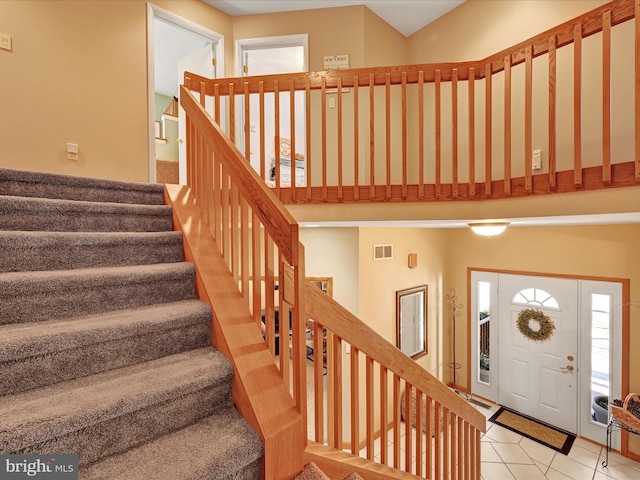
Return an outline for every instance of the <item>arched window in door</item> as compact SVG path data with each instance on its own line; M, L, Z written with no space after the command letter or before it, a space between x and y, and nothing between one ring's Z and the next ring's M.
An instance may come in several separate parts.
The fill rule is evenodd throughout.
M529 288L519 291L512 300L512 303L533 306L541 307L559 310L559 305L556 299L550 294L542 289L534 288Z

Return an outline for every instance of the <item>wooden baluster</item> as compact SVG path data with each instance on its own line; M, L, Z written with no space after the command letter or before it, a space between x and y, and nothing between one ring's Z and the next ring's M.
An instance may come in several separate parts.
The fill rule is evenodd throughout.
M533 172L532 159L533 150L532 145L532 66L532 47L528 46L525 50L525 90L524 139L524 152L525 174L525 191L531 194L533 190L532 175Z
M274 355L276 350L275 323L275 304L274 291L275 293L274 243L271 237L265 230L264 237L265 287L265 341L270 352Z
M470 424L466 421L464 421L464 456L463 454L464 462L464 470L461 478L467 479L472 477L469 476L471 471L470 466L472 457L471 452L472 444L471 446L469 433L470 431Z
M388 369L381 365L379 369L380 373L379 395L380 403L379 407L380 413L380 463L387 466L389 462L388 457L388 399Z
M360 449L359 446L359 420L360 412L359 408L360 398L359 392L360 388L359 375L359 353L358 348L351 346L350 371L351 382L350 386L351 406L351 453L357 455Z
M548 126L549 158L548 174L549 178L549 186L552 191L557 188L556 161L556 38L554 34L548 41L549 61L548 71L549 79L549 87Z
M251 146L251 122L250 103L249 82L244 82L244 154L245 158L250 164Z
M229 136L230 140L235 143L235 126L236 128L235 121L235 101L234 84L230 82L229 87L229 97L228 95L229 103L229 127L230 125Z
M287 267L282 255L278 251L278 265L279 287L278 291L279 303L279 335L278 339L279 343L279 355L281 375L286 386L290 387L291 383L290 378L290 363L289 340L289 331L290 305L285 301L284 290L285 282L284 271Z
M512 127L511 122L511 55L509 54L504 59L504 74L505 78L504 93L504 172L503 176L504 186L504 193L507 197L511 195L511 131Z
M475 432L475 440L474 444L473 456L475 460L475 474L474 478L478 480L481 478L481 463L480 444L481 446L480 430L474 428Z
M422 476L422 465L423 461L422 456L422 427L423 423L422 416L423 416L422 409L422 392L416 388L416 393L415 414L416 418L415 431L416 438L415 445L415 461L416 465L415 474L417 476Z
M433 447L432 436L432 432L435 432L435 436L440 434L436 427L437 423L434 423L433 418L432 400L429 395L425 395L425 422L426 442L425 449L426 447L425 477L428 478L437 478L433 476L432 467Z
M305 87L306 95L306 106L305 110L306 116L306 165L305 169L306 191L306 197L307 201L311 200L311 196L312 192L311 187L311 177L312 179L311 170L311 98L310 79L307 78Z
M214 117L215 121L219 126L220 124L220 120L221 100L219 90L219 84L215 84L214 87Z
M291 190L291 199L294 204L296 201L296 158L295 151L296 153L295 116L295 83L291 80L290 87L290 103L289 107L290 113L290 164Z
M354 200L358 202L359 198L359 95L359 76L355 74L354 79L353 102L354 128L353 132L354 152Z
M206 105L206 86L205 82L200 81L200 103L204 108Z
M611 12L608 11L603 14L602 20L603 54L602 52L603 70L603 174L603 183L606 185L611 185Z
M576 188L582 188L582 166L581 143L581 95L581 75L582 53L582 29L580 24L574 26L574 184Z
M434 472L433 479L440 479L442 474L442 463L441 459L442 449L441 441L444 425L443 426L441 407L438 402L434 402L434 439L435 437L434 446Z
M228 265L230 261L230 234L229 230L230 226L229 215L230 217L230 201L229 178L226 167L223 164L221 169L222 191L222 218L223 256Z
M386 172L386 178L385 199L389 200L391 197L391 127L391 104L390 91L391 93L390 84L390 73L385 73L385 131L386 141L385 145L386 147L386 164L385 168Z
M249 219L248 204L245 197L241 197L240 200L240 259L240 270L241 288L243 296L248 302L249 286Z
M297 244L299 258L303 260L294 266L294 288L293 297L295 304L293 319L292 333L293 361L293 384L294 398L300 414L303 419L307 419L307 380L306 357L306 305L304 292L306 282L304 257L304 245L301 243ZM304 439L308 438L307 429L308 429L307 422L303 421L304 435Z
M640 119L640 0L636 0L635 3L635 120L636 118L634 131L635 133L635 182L640 184L640 121L637 119Z
M222 215L221 211L222 207L221 202L221 168L220 161L214 152L213 157L213 211L212 234L214 239L215 239L220 253L223 253L224 241L224 235L221 235L222 221Z
M234 279L238 284L239 280L239 271L238 267L239 257L239 243L240 239L238 238L239 212L239 197L237 185L232 180L229 176L230 184L230 193L231 197L230 202L230 224L229 228L230 234L230 251L229 266Z
M424 72L419 70L418 77L418 157L419 167L418 190L418 199L424 199L424 164L425 160L424 145Z
M492 73L491 62L485 66L485 194L488 198L492 196Z
M475 198L476 194L475 173L475 68L471 67L468 74L468 105L469 127L468 137L469 159L469 198Z
M456 455L454 459L454 467L456 464L458 468L457 477L460 480L462 480L466 477L463 477L463 472L464 462L465 458L463 454L464 450L464 443L463 420L455 414L455 418L457 423L457 451Z
M342 444L343 433L342 424L342 403L342 387L343 383L342 368L342 339L336 335L333 337L334 343L334 359L333 366L334 374L333 378L334 386L333 390L334 394L334 404L335 414L333 418L334 424L334 442L333 447L342 450Z
M441 74L440 70L436 70L435 73L435 198L438 199L441 197Z
M405 416L404 414L405 422L405 471L410 473L412 468L413 455L412 436L413 429L412 426L412 410L413 406L412 391L412 386L409 382L405 382Z
M375 197L375 114L375 77L372 72L369 76L369 118L370 120L369 125L370 163L370 178L369 199L374 201Z
M334 349L333 332L328 330L326 339L327 345L327 427L328 445L333 446L337 444L337 440L335 428L335 421L336 409L334 388L335 390L335 381L334 377L335 373L334 367L335 355Z
M457 69L453 69L452 72L451 88L452 102L452 198L455 199L458 197L458 73Z
M393 374L393 394L394 398L393 405L393 467L400 470L400 438L401 416L401 379L397 374Z
M401 194L403 199L407 199L407 157L408 153L407 148L407 76L406 72L402 72L401 81L401 92L402 100L401 98L402 110L402 190Z
M327 200L327 151L326 153L327 145L327 111L326 102L327 104L326 82L326 78L323 76L321 83L321 112L322 150L322 200L326 202Z
M374 438L375 432L374 417L374 360L368 355L366 355L366 375L365 379L366 391L366 458L372 460L375 454L374 449Z
M342 125L343 118L342 99L342 78L338 76L337 83L337 143L338 153L337 151L338 171L338 190L337 195L340 202L343 200L343 154L342 150L343 146Z
M450 464L449 460L450 450L450 430L449 417L450 419L449 411L446 407L442 407L442 414L443 442L442 449L442 468L443 478L447 479L450 475Z
M260 80L259 85L259 124L260 146L260 175L264 180L268 180L265 145L266 141L265 134L265 103L264 82Z
M261 327L261 307L263 296L261 278L262 278L261 231L261 224L258 215L252 210L251 230L252 236L252 243L251 247L252 259L252 267L251 271L252 285L252 295L253 303L252 308L254 319L259 328Z
M314 328L313 332L314 338L314 399L315 421L315 441L319 443L324 443L324 376L327 367L325 358L326 353L326 337L324 328L318 322L314 322Z

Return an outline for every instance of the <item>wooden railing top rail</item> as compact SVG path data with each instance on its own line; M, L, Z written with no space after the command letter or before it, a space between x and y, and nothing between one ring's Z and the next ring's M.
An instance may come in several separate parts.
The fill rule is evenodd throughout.
M339 303L324 293L311 282L307 282L305 290L306 308L307 315L365 354L369 354L373 359L428 395L435 401L447 407L450 411L463 418L471 425L482 432L486 432L486 419L484 415L448 388L443 388L443 383L399 350ZM286 282L293 282L293 272L288 271L285 277Z
M299 225L289 212L246 161L235 145L229 139L200 104L189 94L185 87L181 85L181 105L184 109L189 120L201 130L204 140L217 155L224 158L224 167L228 172L253 210L259 217L262 223L290 265L295 266L299 265Z
M318 90L322 88L337 88L340 80L342 88L358 86L368 87L372 78L375 85L414 84L419 82L421 73L423 82L435 82L437 70L441 81L451 81L452 70L457 70L457 80L468 80L469 72L473 68L475 79L485 78L486 72L485 67L490 64L492 75L503 70L505 57L510 56L512 67L525 62L528 49L531 49L533 58L548 53L550 40L555 38L554 47L559 48L573 43L576 37L576 27L580 26L579 35L584 38L602 31L604 14L610 11L611 27L634 18L636 10L640 8L640 0L615 0L600 7L499 52L477 61L439 63L324 71L301 73L210 79L186 71L184 81L186 87L191 90L201 92L204 85L204 94L211 96L218 95L225 96L230 94L231 87L237 89L234 94L269 92L273 92L277 84L281 88L300 90Z

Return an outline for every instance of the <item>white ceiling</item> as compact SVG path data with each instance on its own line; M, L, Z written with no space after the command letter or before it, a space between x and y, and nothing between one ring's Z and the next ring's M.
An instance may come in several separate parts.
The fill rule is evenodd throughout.
M410 35L464 2L466 0L202 0L206 3L230 15L235 16L312 9L359 5L365 5L406 37Z

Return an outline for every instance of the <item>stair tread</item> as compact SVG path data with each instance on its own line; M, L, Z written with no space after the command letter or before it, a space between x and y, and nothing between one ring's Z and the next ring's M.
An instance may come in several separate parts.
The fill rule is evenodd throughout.
M107 340L115 340L143 334L149 329L162 330L176 328L198 322L200 317L211 315L210 306L199 300L185 300L176 302L108 312L67 319L48 320L36 323L24 323L0 325L0 362L19 359L77 348Z
M31 292L51 291L51 281L58 281L66 285L73 284L82 288L89 288L91 284L104 286L116 283L120 283L124 280L131 282L140 282L151 283L150 277L166 276L174 278L192 274L196 271L193 264L185 262L109 267L87 268L68 270L7 272L0 273L0 296L13 294L7 287L11 285L15 287L19 286Z
M105 179L53 173L28 171L5 168L0 168L0 193L15 190L23 190L27 188L32 194L47 195L55 195L58 199L62 195L68 194L66 188L78 189L77 196L81 193L98 197L108 192L122 193L131 197L131 191L136 192L137 196L144 195L147 199L159 203L163 203L164 186L160 184ZM56 188L51 189L52 185ZM122 199L119 201L127 201Z
M136 204L105 202L78 200L56 199L36 197L25 197L6 195L0 195L0 211L7 209L39 212L43 210L55 211L60 213L64 213L82 211L105 214L109 213L130 214L134 213L155 216L164 216L171 215L172 211L171 206L167 205L153 204Z
M248 465L260 459L263 453L262 443L259 437L233 407L229 407L214 415L206 418L190 426L163 436L155 440L121 454L106 458L84 468L79 472L84 480L117 479L144 480L151 478L170 478L176 480L204 480L226 478L233 478L233 473L243 466Z
M35 247L53 247L61 245L69 247L109 245L114 244L129 244L138 246L142 243L182 243L182 233L174 231L160 232L55 232L23 231L0 231L0 248L7 249L23 250Z
M172 398L183 396L207 387L230 382L233 374L233 366L223 354L210 346L164 357L158 359L76 379L62 382L0 398L0 446L7 445L10 451L15 451L35 442L42 441L142 409L148 406L162 403Z

